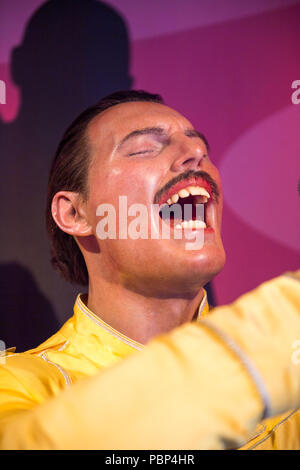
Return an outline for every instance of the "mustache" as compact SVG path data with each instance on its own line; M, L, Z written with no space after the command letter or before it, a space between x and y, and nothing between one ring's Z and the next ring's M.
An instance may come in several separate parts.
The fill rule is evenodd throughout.
M206 181L210 186L212 190L212 194L218 203L219 195L220 197L220 192L217 184L211 176L205 171L201 171L187 170L187 171L177 176L171 180L162 188L157 192L154 199L154 203L158 203L164 193L170 189L173 186L183 180L193 178L200 178Z

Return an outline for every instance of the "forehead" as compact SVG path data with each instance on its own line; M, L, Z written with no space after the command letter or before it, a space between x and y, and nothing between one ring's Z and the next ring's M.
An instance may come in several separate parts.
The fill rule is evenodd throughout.
M177 111L163 104L148 102L129 102L113 106L94 118L88 128L88 135L90 142L94 148L101 144L101 148L112 148L116 145L129 133L135 130L153 126L161 127L170 132L174 131L182 130L193 127L189 121Z

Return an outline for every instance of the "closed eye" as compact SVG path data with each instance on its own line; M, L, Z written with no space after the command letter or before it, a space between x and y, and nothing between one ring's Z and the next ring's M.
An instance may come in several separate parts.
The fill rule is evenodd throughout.
M142 150L135 152L130 153L128 156L133 156L141 154L153 152L153 149L145 149L143 150Z

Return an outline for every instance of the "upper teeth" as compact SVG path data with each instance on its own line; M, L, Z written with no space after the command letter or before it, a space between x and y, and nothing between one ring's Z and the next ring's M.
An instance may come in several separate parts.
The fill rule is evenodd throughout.
M170 205L178 202L179 198L185 198L189 196L190 195L199 195L204 196L204 198L203 202L205 203L210 197L210 195L205 188L198 186L189 186L189 187L179 190L178 193L173 194L166 202Z

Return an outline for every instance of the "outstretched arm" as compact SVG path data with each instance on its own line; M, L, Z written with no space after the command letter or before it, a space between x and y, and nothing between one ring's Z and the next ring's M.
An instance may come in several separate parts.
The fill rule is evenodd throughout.
M6 401L2 400L0 426L0 448L6 449L222 449L229 445L240 445L263 417L279 414L300 405L300 364L292 360L293 344L300 339L300 285L299 274L284 275L265 283L228 306L216 308L205 322L187 324L153 340L144 350L107 369L92 377L86 378L35 407L29 394L31 390L15 389L5 391ZM5 388L5 374L11 373L5 366L0 379ZM9 401L10 393L13 398L12 402L17 403L19 395L20 406L11 407Z

